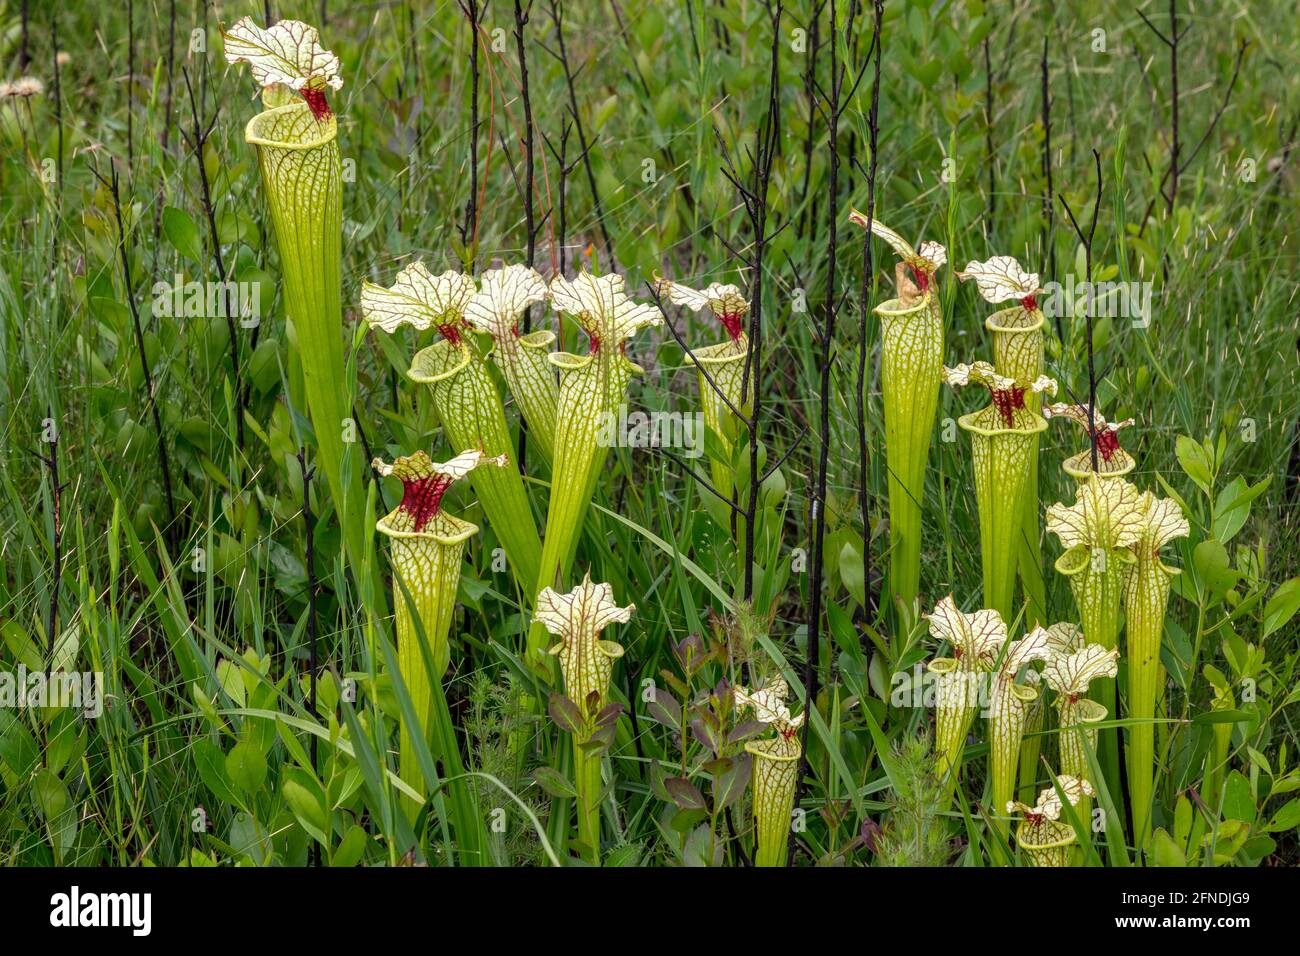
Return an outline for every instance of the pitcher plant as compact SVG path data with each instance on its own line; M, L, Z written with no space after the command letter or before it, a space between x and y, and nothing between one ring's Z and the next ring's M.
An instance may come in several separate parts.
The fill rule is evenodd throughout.
M1123 477L1132 471L1136 461L1119 445L1119 431L1135 424L1132 418L1110 424L1099 412L1094 417L1098 456L1097 461L1097 473L1104 477L1113 478ZM1045 418L1062 418L1073 422L1080 426L1091 443L1091 436L1086 405L1061 403L1045 405L1042 411ZM1077 481L1085 481L1093 474L1091 446L1066 458L1061 468Z
M752 774L753 806L756 834L755 865L761 867L785 866L799 763L802 754L799 733L806 715L791 716L787 706L788 686L782 678L776 678L752 694L740 685L733 690L738 710L753 709L755 720L776 730L775 736L747 742L745 748L754 761Z
M979 707L981 684L992 671L1007 640L1006 624L996 610L982 609L968 615L957 608L953 596L949 595L939 601L927 617L931 636L950 645L952 656L935 658L928 662L928 672L934 675L936 716L935 745L936 773L945 783L948 794L955 787L966 737L973 718Z
M890 557L890 584L894 597L909 609L918 596L920 569L922 504L924 497L925 475L943 372L944 327L942 309L935 280L937 270L947 262L944 246L932 241L922 242L917 250L892 230L873 218L870 222L871 233L885 240L901 258L895 269L897 296L874 308L882 323L881 376L887 469ZM853 209L848 220L866 229L868 217Z
M1069 865L1072 849L1078 839L1072 824L1061 819L1063 804L1061 798L1063 792L1071 807L1086 806L1087 797L1095 795L1095 791L1089 781L1067 774L1056 777L1056 785L1042 789L1033 807L1017 801L1007 803L1006 810L1009 814L1021 814L1022 820L1016 831L1017 843L1027 854L1035 867L1064 867Z
M1034 382L1043 374L1044 350L1043 339L1044 317L1037 300L1041 291L1038 274L1025 272L1014 257L996 256L984 262L973 260L957 276L960 280L974 279L980 296L991 304L1016 303L995 312L985 320L985 326L992 334L995 360L994 367L998 374L1019 382ZM1028 605L1026 623L1030 628L1046 621L1046 595L1041 552L1041 517L1039 511L1039 433L1029 437L1030 447L1028 473L1023 494L1022 527L1016 542L1016 564ZM1040 412L1041 394L1031 391L1024 395L1025 406L1033 413Z
M465 308L477 292L472 278L452 270L433 276L420 260L401 269L389 288L363 280L360 306L365 322L390 334L405 324L422 331L431 327L438 329L441 340L415 354L407 377L429 386L437 415L451 446L480 448L488 456L510 455L513 446L500 394L480 352L471 327L464 319ZM541 544L523 482L517 468L475 471L470 480L521 588L528 593L539 569Z
M533 303L544 301L548 295L546 283L536 271L521 263L485 271L480 278L480 288L465 306L465 319L476 331L490 335L493 343L489 356L500 370L508 388L527 426L529 436L547 462L553 461L558 393L556 371L547 359L556 336L549 328L521 334L518 320Z
M717 437L721 455L710 455L710 471L713 487L729 501L735 493L733 477L732 452L739 436L741 423L732 409L737 409L745 416L750 415L753 393L751 369L749 382L745 382L749 343L742 324L750 306L736 285L713 283L701 291L661 278L656 281L657 290L674 304L697 312L706 309L721 323L728 337L724 341L691 350L697 363L699 399L705 427Z
M1047 630L1039 626L1019 640L1008 642L1000 651L992 682L989 709L990 780L994 808L1002 808L1015 797L1018 767L1024 733L1034 706L1039 700L1039 688L1035 681L1019 682L1018 679L1032 661L1045 661L1049 655Z
M399 776L424 796L426 788L414 754L413 734L429 735L433 683L441 681L450 661L449 634L466 541L478 531L477 526L454 516L442 509L442 498L453 483L482 465L507 466L506 457L489 457L477 450L466 451L444 463L433 462L423 451L397 459L390 465L377 458L371 464L381 476L400 479L404 495L396 508L377 521L376 529L390 539L390 557L395 576L393 591L398 666L418 721L415 728L402 721L399 744ZM412 613L418 614L435 670L428 671Z
M609 684L614 664L624 654L623 646L600 637L605 628L614 623L627 623L635 610L635 605L619 606L614 600L612 587L609 583L593 584L588 573L581 584L565 595L546 587L538 594L535 621L560 641L547 651L559 660L570 717L578 811L579 838L591 863L600 860L600 795L602 787L602 755L617 716L617 708L609 709Z
M223 34L225 59L232 64L247 63L262 92L263 109L245 126L245 140L256 148L266 206L269 211L283 275L285 308L301 364L307 414L313 426L319 463L339 515L350 556L358 562L364 551L365 528L358 499L360 461L345 469L344 431L350 418L352 403L347 382L341 300L342 177L337 120L326 97L343 86L339 58L321 46L316 29L300 21L282 20L264 30L245 16Z
M1056 382L1043 375L1032 381L1020 381L997 374L991 364L982 361L944 369L945 381L954 388L978 383L988 388L992 402L978 411L961 416L957 424L972 435L972 453L980 534L984 595L984 604L998 611L1006 621L1014 618L1017 543L1023 534L1023 499L1029 482L1031 465L1038 436L1046 427L1046 421L1028 406L1028 395L1056 392Z
M1160 549L1172 539L1189 536L1190 526L1179 504L1171 499L1158 498L1150 491L1142 493L1139 506L1142 514L1140 537L1134 547L1137 559L1126 580L1124 599L1126 623L1127 677L1127 716L1140 721L1127 728L1127 763L1130 803L1133 813L1133 831L1137 847L1143 847L1150 835L1150 818L1154 765L1154 719L1162 674L1160 651L1171 581L1181 570L1167 565L1161 560Z
M552 481L536 593L547 587L562 587L573 559L581 526L613 440L606 432L626 400L630 378L644 371L625 356L626 341L644 327L662 324L657 308L635 302L627 296L621 275L594 276L584 271L571 281L556 275L549 288L554 309L575 317L589 338L589 353L581 356L567 352L550 353L549 361L561 371L557 411ZM528 634L529 662L538 667L546 633L535 624Z

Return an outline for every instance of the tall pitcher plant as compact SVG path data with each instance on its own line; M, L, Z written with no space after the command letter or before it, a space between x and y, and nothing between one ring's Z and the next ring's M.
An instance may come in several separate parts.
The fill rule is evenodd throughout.
M1014 257L996 256L984 262L972 260L962 272L954 273L962 280L974 280L981 297L991 304L1014 303L998 310L986 319L985 328L992 333L996 373L1018 382L1036 382L1044 373L1043 329L1045 322L1036 298L1041 291L1038 274L1026 273ZM1026 621L1028 626L1040 625L1046 621L1046 592L1042 567L1038 453L1040 435L1029 435L1028 471L1022 495L1022 526L1016 537L1016 563L1028 605ZM1031 390L1024 394L1025 407L1032 413L1040 412L1041 395Z
M914 603L919 590L922 507L926 469L943 371L944 330L942 309L934 276L947 261L944 246L932 241L922 242L917 250L892 230L873 218L870 222L871 233L885 240L901 258L895 269L897 296L875 307L882 324L881 378L887 464L890 554L890 585L895 598L908 608ZM866 229L868 217L853 209L848 220Z
M627 296L621 275L594 276L584 271L572 280L556 275L549 288L553 308L576 318L589 338L589 354L551 353L548 360L561 371L557 410L552 481L536 593L547 587L562 587L572 563L581 526L612 443L608 428L626 399L631 377L644 371L624 354L627 340L642 328L663 323L656 307L637 303ZM536 622L528 634L528 658L535 667L540 665L546 639L545 630Z
M453 270L434 276L419 260L401 269L390 288L363 281L361 292L361 308L364 321L391 334L404 324L420 330L437 328L441 340L415 354L407 377L429 386L437 414L452 447L481 449L488 456L506 456L512 451L512 442L501 397L464 314L477 291L473 279ZM540 568L541 543L523 483L517 468L477 470L470 478L487 517L504 550L521 589L530 591Z
M735 492L731 454L739 435L740 423L733 409L749 416L753 397L752 374L750 383L745 382L745 366L750 347L742 324L750 306L736 285L713 283L701 291L664 279L659 279L656 288L674 304L697 312L706 309L721 323L728 337L724 341L692 350L698 370L700 405L706 428L717 437L721 455L710 455L710 469L713 488L730 500Z
M225 59L232 64L247 63L262 92L264 110L251 119L245 129L245 141L256 147L266 204L270 212L283 275L285 303L302 367L307 411L315 433L319 462L341 517L346 541L355 560L363 553L365 532L359 507L348 508L350 484L344 468L344 426L352 411L346 376L341 300L342 178L336 119L326 95L343 87L338 57L321 47L316 29L299 21L283 20L264 30L244 16L223 35Z
M1142 494L1140 504L1142 519L1140 536L1134 548L1137 559L1126 581L1124 599L1126 623L1127 675L1127 715L1139 721L1127 729L1127 765L1130 802L1134 816L1133 829L1137 847L1143 847L1149 838L1154 759L1154 719L1161 678L1160 650L1171 580L1181 570L1164 564L1159 550L1171 540L1189 535L1189 524L1177 501L1157 497L1149 491Z
M984 595L984 603L999 612L1005 620L1012 620L1017 561L1017 543L1024 533L1024 501L1039 435L1046 427L1046 421L1028 406L1028 396L1046 392L1054 395L1057 383L1043 375L1030 382L998 375L988 362L977 362L944 369L945 380L955 388L977 383L986 386L992 399L988 406L960 417L957 424L972 435L972 454L979 519Z
M381 476L399 478L404 493L398 506L378 521L375 529L390 539L390 557L395 573L393 592L398 667L412 703L417 722L414 728L402 720L399 743L399 776L423 796L427 790L416 760L412 734L429 734L433 684L440 681L450 661L449 634L466 541L478 531L477 526L445 512L441 500L452 483L487 463L505 470L506 457L487 457L477 450L469 450L444 463L433 462L425 452L398 458L390 465L377 458L371 464ZM432 673L426 665L412 611L420 620L433 664Z

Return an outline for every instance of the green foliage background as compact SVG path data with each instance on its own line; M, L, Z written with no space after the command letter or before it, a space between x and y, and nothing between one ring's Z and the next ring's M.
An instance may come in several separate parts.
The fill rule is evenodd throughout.
M241 133L256 108L247 76L224 66L218 30L260 4L176 2L173 62L168 0L121 5L59 4L59 95L56 101L50 6L33 6L25 71L18 3L0 11L7 78L39 76L44 95L0 99L0 430L3 434L0 668L41 667L54 588L54 528L61 527L58 646L64 664L104 672L104 716L0 708L0 863L303 863L314 841L328 863L542 862L563 854L564 826L548 820L564 765L520 652L526 621L507 575L493 572L491 527L473 544L464 573L444 724L427 757L446 773L454 740L466 766L413 829L400 818L388 774L400 703L384 673L390 623L382 596L344 568L329 502L313 483L323 660L328 664L317 715L305 708L307 576L299 446L309 443L297 350L287 336L254 155ZM1170 150L1166 51L1128 4L886 2L877 215L904 235L943 241L948 363L989 357L984 303L950 274L971 258L1013 254L1047 282L1084 269L1061 204L1045 251L1039 58L1049 44L1053 184L1082 218L1092 205L1094 146L1105 174L1093 276L1154 282L1151 324L1100 320L1095 336L1106 417L1139 420L1126 437L1140 486L1182 495L1193 525L1165 639L1170 706L1157 743L1157 862L1293 864L1297 861L1297 600L1297 371L1295 134L1300 113L1294 10L1279 1L1188 5L1180 56L1183 156L1196 145L1225 98L1239 39L1251 42L1226 109L1185 172L1171 214L1157 195ZM859 345L862 233L839 222L840 289L825 289L829 142L807 81L810 8L822 10L816 89L829 89L826 5L801 2L781 18L780 152L773 171L766 283L765 452L772 462L799 442L764 490L754 667L760 674L803 661L808 580L793 549L806 549L816 414L817 328L831 294L836 302L824 668L799 862L996 864L1010 858L979 809L983 762L973 747L964 798L944 815L925 794L924 760L893 746L925 729L927 713L888 706L890 677L929 656L919 629L862 615L854 380ZM424 391L403 380L409 357L427 337L363 335L355 302L362 277L385 283L414 255L439 272L472 255L480 268L523 258L522 121L511 4L492 0L481 22L478 239L460 234L469 195L470 28L454 2L342 4L272 3L276 16L311 21L342 60L346 87L333 97L344 160L344 303L359 432L354 454L449 454ZM723 141L741 169L765 107L772 21L760 2L567 2L563 36L613 260L607 256L582 162L566 176L566 263L625 272L639 299L656 271L691 284L749 281L741 261L753 240L720 156ZM731 674L715 659L685 675L672 651L690 633L732 647L741 629L721 617L740 580L734 546L677 462L642 448L612 453L575 564L638 607L615 684L630 706L611 746L606 862L742 863L748 838L744 799L700 759L707 732L673 742L673 716L645 702L644 679L689 700ZM154 315L153 283L215 277L196 164L180 129L192 126L182 71L189 71L201 124L219 112L204 154L220 242L233 279L262 283L262 324L236 333L247 400L241 449L226 320ZM978 531L964 438L936 442L926 495L922 593L978 607ZM573 118L548 5L537 0L526 31L537 142L538 218L559 204L561 131ZM633 385L631 404L648 411L695 409L695 372L666 331L630 344L648 374ZM868 76L840 120L841 210L866 204ZM181 517L170 529L128 301L139 307ZM1065 318L1049 348L1049 370L1078 396L1087 390L1082 319ZM1055 462L1082 446L1079 434L1055 425L1043 436L1043 504L1069 494ZM91 172L119 167L134 288L122 280L111 197ZM884 513L878 385L868 395L872 520ZM547 274L560 258L557 207L540 233L537 264ZM870 45L869 9L841 51L853 73ZM1113 864L1136 854L1109 831L1087 858ZM887 297L892 263L878 244L869 302ZM721 337L703 317L673 316L692 344ZM949 839L919 847L920 814L941 819ZM1073 613L1067 587L1053 576L1048 597L1059 619ZM984 39L992 61L992 150L985 115ZM970 409L945 389L940 421ZM477 516L467 487L453 491L456 513ZM56 428L60 494L45 463ZM396 488L374 485L375 511L392 506ZM670 775L691 778L694 795L664 786ZM862 838L867 817L886 828L883 840ZM1162 27L1162 4L1140 7ZM319 738L319 773L305 749ZM576 127L565 156L580 158Z

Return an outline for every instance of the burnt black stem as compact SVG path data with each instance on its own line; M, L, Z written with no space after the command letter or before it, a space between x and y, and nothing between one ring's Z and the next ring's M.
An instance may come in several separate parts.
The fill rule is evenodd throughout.
M826 257L827 276L820 334L820 372L818 434L819 442L809 516L812 536L809 566L809 607L807 627L807 651L804 664L803 681L806 691L805 706L808 711L816 709L820 683L820 656L825 527L826 523L825 506L829 468L832 352L837 316L837 269L839 162L838 127L843 107L841 99L846 68L840 63L837 7L832 1L829 12L830 92L825 97L823 113L827 123L829 159L827 196L828 202ZM802 769L795 802L797 807L808 771L807 729L802 730ZM846 24L846 33L852 34L853 23Z
M1170 84L1170 118L1171 128L1169 162L1165 179L1169 181L1169 190L1164 193L1167 214L1172 212L1179 185L1180 141L1178 55L1178 46L1184 32L1178 29L1176 0L1169 0L1169 18L1168 35L1160 31L1141 10L1137 10L1138 15L1153 33L1169 50Z
M737 516L743 516L744 512L740 509L733 498L723 494L712 483L697 472L681 458L666 448L655 444L654 449L675 463L696 482L720 501L727 505L733 514Z
M753 232L748 346L740 395L753 394L749 432L750 458L749 469L750 485L746 507L744 552L743 601L752 602L754 585L755 525L761 481L759 470L759 434L763 399L762 370L762 350L763 340L762 307L763 270L768 238L769 186L774 159L780 143L779 59L781 42L780 23L784 7L778 2L774 10L769 7L772 29L772 39L767 110L755 138L755 147L751 164L751 187L743 188L733 166L728 177L740 189ZM724 150L724 159L730 168L730 161Z
M156 397L154 381L146 353L141 320L136 301L120 195L119 176L115 165L110 163L110 175L107 180L96 170L92 170L97 180L111 191L118 236L117 245L124 286L124 292L132 319L135 340L146 392L147 402L156 434L158 459L168 512L167 538L169 547L174 556L178 529L175 503L173 495L169 457Z
M308 706L310 719L317 719L318 635L316 594L317 590L314 563L314 540L315 520L311 505L310 490L315 468L307 468L305 448L300 447L298 453L303 485L303 512L305 524L305 559L308 594L308 619L307 624L309 672ZM318 743L316 734L311 734L309 743L312 768L316 771ZM310 846L309 861L312 866L320 866L319 844L313 839Z
M873 221L877 170L878 118L882 51L881 44L881 23L883 15L883 0L873 0L874 20L872 47L874 54L874 76L868 120L868 130L870 155L867 176L867 223L863 238L862 268L859 295L859 350L856 389L859 485L862 534L863 576L867 615L873 619L877 612L878 600L872 580L872 538L871 534L866 399L868 388L870 297L874 267L872 252L871 227Z
M524 150L525 162L523 199L524 203L526 238L526 264L531 268L535 266L536 233L534 198L535 184L534 130L525 39L525 28L528 22L532 1L525 7L521 0L514 0L514 13L516 50L519 65L521 94L524 116ZM518 468L523 471L526 463L527 426L521 419L518 449ZM525 335L531 331L532 319L532 305L525 309L523 317L523 327Z
M991 64L989 37L986 35L982 43L985 69L985 91L986 161L988 184L986 236L991 239L996 206L994 160L995 156L994 139L994 121L993 72Z
M466 272L473 273L477 254L479 219L479 178L478 161L480 72L479 59L479 35L480 9L477 0L464 0L459 4L469 23L471 38L469 65L471 81L470 108L470 193L465 208L465 218L460 231L463 248L462 265Z
M564 275L567 267L567 257L565 249L567 224L567 186L568 178L582 158L578 157L572 162L567 162L567 144L573 124L566 121L561 133L560 144L558 150L542 132L545 145L556 159L558 166L558 221L555 226L559 233L553 238L552 245L553 257L558 249L557 274ZM548 211L547 218L551 217Z
M188 133L182 128L181 133L191 147L199 176L202 200L218 274L228 331L233 377L234 408L237 449L242 452L244 445L244 391L241 385L241 372L239 354L238 324L233 313L242 309L243 303L232 303L225 286L227 275L215 215L215 209L203 155L205 145L217 121L220 111L219 105L206 125L200 122L195 92L186 68L183 72L189 100L192 128Z
M1246 52L1251 44L1249 40L1242 40L1238 48L1233 71L1225 91L1223 99L1203 134L1180 164L1177 171L1178 175L1186 172L1192 162L1207 142L1230 103ZM1167 168L1160 181L1158 192L1167 202L1171 200L1172 191L1166 191L1166 187L1174 171L1172 167ZM1148 203L1141 218L1138 236L1142 236L1146 227L1146 222L1156 202L1154 196Z
M61 70L59 62L58 13L57 9L51 14L51 38L53 66L53 94L56 124L56 165L58 193L61 201L63 191L64 167L64 137L61 90Z
M135 64L134 18L133 14L134 0L127 0L128 30L128 66L126 80L126 133L128 168L133 167L133 104Z
M590 157L590 148L579 110L573 71L570 66L564 36L562 7L554 0L549 0L549 10L555 29L558 54L554 54L560 63L565 77L570 109L576 129L594 209L606 256L612 258L613 247L605 222L605 216Z
M51 548L52 560L50 600L47 627L47 658L52 659L58 632L58 609L61 586L62 566L62 538L61 501L62 485L60 479L58 452L59 433L53 409L48 412L50 433L48 456L40 457L49 471L52 513Z
M1040 64L1041 102L1041 120L1044 132L1042 159L1042 170L1045 181L1045 188L1042 199L1042 209L1043 219L1040 245L1049 276L1055 278L1055 265L1053 183L1053 166L1051 136L1051 106L1049 60L1049 38L1044 34ZM1065 338L1060 309L1054 318L1058 337L1064 344Z
M800 194L800 215L797 228L798 234L802 239L806 220L810 222L811 238L815 240L816 217L810 214L807 204L812 169L816 127L816 66L820 43L820 15L825 0L819 0L814 5L809 18L808 31L808 47L804 78L804 94L808 104L807 130L803 149L804 157L803 179Z
M160 141L162 155L166 155L170 141L173 100L176 6L176 0L171 0L169 18L163 112L164 116ZM155 203L153 230L153 247L155 251L155 269L161 248L160 238L167 179L165 164L160 164L158 199Z
M1080 227L1071 208L1063 195L1058 196L1085 251L1085 279L1086 283L1085 312L1088 375L1089 383L1088 424L1090 440L1091 466L1094 473L1099 472L1098 447L1096 424L1096 402L1097 380L1095 365L1093 335L1094 291L1092 280L1092 265L1093 241L1098 220L1100 202L1103 184L1099 151L1092 149L1095 163L1096 189L1091 222L1086 236Z

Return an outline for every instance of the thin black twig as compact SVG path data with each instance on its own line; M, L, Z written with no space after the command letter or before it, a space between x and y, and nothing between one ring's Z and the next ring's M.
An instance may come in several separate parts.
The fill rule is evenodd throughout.
M872 562L872 537L871 533L866 399L868 384L870 297L874 268L871 238L871 227L874 215L879 125L878 118L882 51L881 42L881 23L883 16L883 0L873 0L874 20L872 47L875 53L871 104L868 115L869 167L866 173L868 195L866 212L867 224L863 236L862 268L859 292L859 348L856 389L858 453L864 594L868 616L873 617L877 614L878 600L871 578Z
M39 457L49 471L52 515L51 544L52 557L50 599L47 624L47 658L53 658L58 633L58 611L62 572L62 542L61 495L63 487L60 480L58 449L59 434L54 412L51 407L48 417L49 439L49 455Z
M1044 33L1040 63L1041 105L1041 118L1044 134L1041 164L1045 187L1042 197L1042 228L1040 245L1049 276L1055 278L1055 247L1054 232L1055 218L1053 196L1053 165L1051 134L1051 104L1049 58L1049 37ZM1058 338L1064 343L1065 339L1061 315L1058 309L1054 319Z
M570 109L582 151L581 157L585 168L598 227L600 231L606 256L612 258L613 245L605 223L605 216L590 156L590 145L580 116L575 83L575 74L570 67L564 36L563 17L560 5L554 0L549 0L549 10L555 29L558 52L551 51L543 45L560 63L565 77Z
M96 168L91 171L101 184L110 190L118 234L117 244L126 300L132 317L134 334L149 409L156 434L158 459L168 512L167 538L170 549L174 555L178 530L176 509L173 495L169 457L156 397L153 376L146 353L142 325L136 301L127 242L127 235L123 221L118 172L115 164L110 163L110 175L106 180Z
M736 516L743 517L745 513L737 504L733 497L725 495L692 468L681 458L666 448L656 444L651 446L654 450L667 457L675 463L695 481L701 485L706 490L729 507Z
M1096 189L1091 222L1086 236L1080 227L1071 207L1063 195L1058 196L1085 251L1085 279L1086 283L1085 312L1088 375L1089 381L1088 426L1090 440L1091 466L1094 473L1099 471L1098 450L1098 438L1095 424L1097 380L1095 369L1093 337L1094 289L1092 281L1092 263L1093 241L1099 216L1099 209L1103 183L1099 151L1092 149L1095 163Z
M524 121L523 142L525 163L523 195L526 237L526 265L532 269L535 264L537 226L535 222L534 192L535 186L534 128L528 71L525 32L531 10L532 1L525 7L521 0L514 0L514 14L516 50L520 75L520 84ZM526 464L527 426L521 419L518 449L518 468L523 472ZM523 330L525 335L531 331L533 310L531 305L525 309L523 317Z
M215 208L203 154L208 139L214 129L220 113L220 104L214 111L210 120L205 125L200 122L197 101L189 73L186 67L183 72L189 102L192 126L188 133L182 126L180 132L192 151L200 180L202 201L220 285L225 305L223 309L227 326L233 377L234 414L236 429L237 460L244 447L244 405L246 396L241 385L241 370L239 350L238 327L234 313L241 311L245 303L233 303L226 287L227 273L215 216Z
M300 447L297 455L303 484L303 513L305 524L305 564L307 580L308 614L307 624L309 673L308 705L309 719L317 720L318 636L317 607L317 589L314 562L314 542L315 520L311 504L310 490L315 468L307 468L305 448ZM309 743L311 764L314 772L317 768L318 742L316 734L311 734ZM308 862L313 866L320 866L319 844L312 840Z
M811 547L809 562L809 607L807 625L807 649L804 665L805 708L809 711L816 708L820 685L820 658L823 572L826 519L825 508L829 470L831 386L833 365L832 348L837 319L837 269L839 165L838 134L839 121L848 100L841 100L846 69L839 59L840 38L836 4L830 3L830 92L825 101L829 157L827 194L828 206L826 252L827 280L822 308L823 322L820 334L820 365L818 435L819 441L809 512ZM808 730L806 725L802 731L802 771L794 800L797 807L809 768L807 746ZM852 21L845 24L847 36L853 33Z
M470 26L471 45L469 57L469 68L471 81L470 102L470 133L469 137L470 159L470 189L460 230L462 248L462 267L466 272L473 273L476 261L479 226L479 179L478 160L480 71L479 60L479 41L480 9L477 0L461 0L460 7Z

